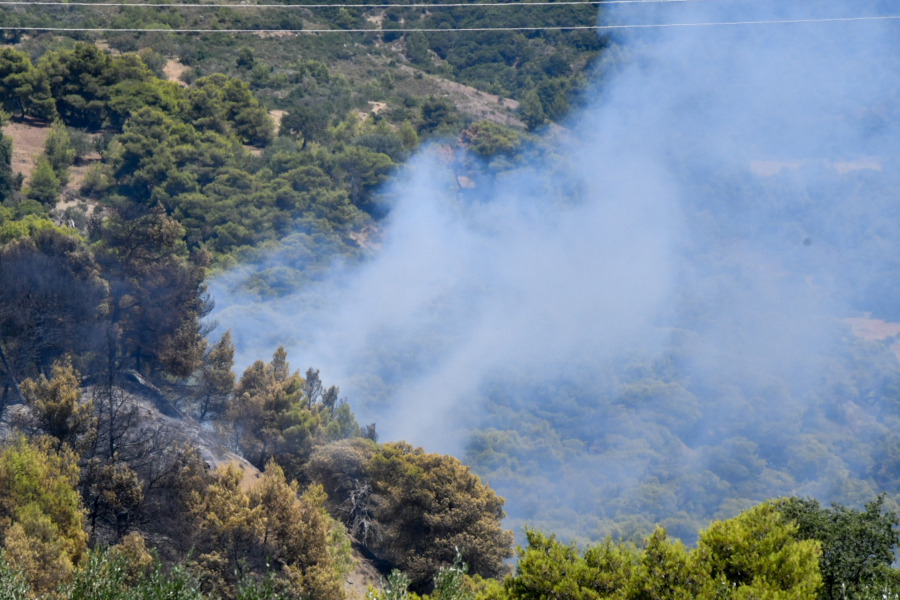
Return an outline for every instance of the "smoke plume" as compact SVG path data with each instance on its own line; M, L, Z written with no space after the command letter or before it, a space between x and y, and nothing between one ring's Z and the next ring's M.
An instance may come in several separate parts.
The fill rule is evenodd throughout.
M400 439L468 459L506 499L511 525L538 524L580 537L633 533L661 521L688 540L707 518L729 516L752 501L793 493L856 504L882 488L895 495L894 480L878 476L895 414L890 386L897 380L896 360L883 343L858 346L846 317L899 318L900 232L897 207L898 27L890 21L838 22L616 30L580 106L562 127L553 127L521 151L512 168L476 182L476 190L459 189L459 166L432 144L411 160L386 191L392 201L379 248L359 264L336 262L331 270L288 296L265 302L239 292L246 269L227 274L212 285L222 329L232 328L241 367L284 344L295 367L319 367L326 382L339 385L362 420L377 421L382 440ZM878 3L717 1L617 7L600 13L600 24L694 23L853 17L885 14Z

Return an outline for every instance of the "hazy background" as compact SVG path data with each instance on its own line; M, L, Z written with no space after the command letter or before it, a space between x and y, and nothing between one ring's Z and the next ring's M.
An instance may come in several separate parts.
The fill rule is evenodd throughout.
M403 168L384 195L391 202L380 247L358 264L336 263L299 290L276 299L260 300L240 290L253 269L276 268L292 253L289 241L264 264L227 273L211 283L221 330L233 330L240 369L284 344L294 367L316 366L327 384L338 384L362 422L376 421L382 441L401 439L464 459L506 498L511 527L529 523L580 539L639 535L657 521L688 542L710 518L724 517L765 498L792 493L857 504L883 490L896 497L900 382L892 338L873 321L847 322L847 318L899 319L900 231L897 176L898 30L892 22L703 27L616 32L584 103L566 123L525 148L491 187L485 179L474 192L460 193L455 178L459 162L429 146ZM705 22L891 14L887 3L718 1L613 7L601 12L600 24ZM877 332L862 341L860 326Z

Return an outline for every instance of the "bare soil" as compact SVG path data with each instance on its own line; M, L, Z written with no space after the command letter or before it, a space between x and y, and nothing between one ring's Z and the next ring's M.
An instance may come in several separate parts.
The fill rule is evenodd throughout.
M33 170L36 157L43 152L43 145L50 129L46 126L20 122L9 122L3 129L3 134L10 137L13 143L12 169L14 173L22 173L25 177L25 182L27 183Z
M273 120L275 127L276 132L278 131L282 119L286 113L286 111L280 110L269 110L269 115Z
M424 73L407 65L402 65L398 68L403 72L412 75L419 73L423 75L418 81L428 84L426 87L434 89L435 87L456 106L459 111L481 119L493 121L500 124L525 128L524 123L508 112L518 109L519 104L516 100L505 98L479 90L479 89L436 76Z
M204 459L209 463L212 470L229 465L242 472L242 479L240 485L242 490L248 491L258 483L261 477L261 472L244 458L231 452L226 452L222 454L214 454L204 455Z
M353 544L352 553L352 557L356 563L356 568L348 575L344 581L344 587L348 594L349 598L361 599L365 597L367 589L370 586L380 591L382 589L381 582L383 575L376 566L375 561L370 558L358 544Z
M87 172L94 163L100 162L102 158L100 154L96 152L92 152L82 157L80 161L69 169L69 181L65 189L74 191L79 188Z
M37 158L43 151L44 142L50 130L46 125L27 122L13 122L6 125L3 129L3 134L9 136L13 143L12 169L14 173L22 173L25 177L25 183L28 183ZM91 165L101 160L101 156L97 152L92 152L83 157L78 164L71 166L69 172L69 181L65 189L73 191L77 190Z
M374 24L377 29L381 29L383 21L385 16L383 12L374 15L366 16L365 19L370 23Z
M176 83L184 87L188 87L186 83L181 78L184 73L188 70L188 67L179 62L177 59L168 59L164 68L164 72L168 80Z
M94 43L97 47L111 54L116 55L121 54L121 52L115 48L111 48L108 42L104 40L99 40Z

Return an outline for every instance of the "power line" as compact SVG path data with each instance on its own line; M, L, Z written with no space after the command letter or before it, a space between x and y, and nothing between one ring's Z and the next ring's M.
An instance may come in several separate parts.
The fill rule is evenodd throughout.
M557 6L586 5L591 6L629 4L656 4L710 2L723 0L563 0L558 2L546 1L527 2L453 3L376 4L372 3L354 4L248 4L221 3L215 4L144 4L121 2L72 2L12 0L8 1L0 1L0 5L53 6L139 7L150 8L322 8L429 8L458 7L493 8L517 6Z
M510 27L461 28L455 29L420 28L389 30L373 29L176 29L154 28L73 28L51 27L14 27L6 26L0 27L0 31L71 32L97 32L101 33L120 32L136 33L141 32L170 33L237 33L272 34L287 33L291 34L332 33L372 33L441 32L446 33L504 31L537 31L548 30L559 31L582 30L597 30L602 31L729 26L831 23L847 22L895 21L900 20L900 15L834 18L745 21L687 23L615 25Z

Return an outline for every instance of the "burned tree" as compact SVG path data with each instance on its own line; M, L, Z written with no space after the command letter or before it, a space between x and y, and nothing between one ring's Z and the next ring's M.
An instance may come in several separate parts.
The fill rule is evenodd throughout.
M66 354L79 354L89 350L97 338L101 306L107 289L92 254L79 237L72 232L50 226L15 240L0 248L0 360L4 373L6 396L11 388L22 402L18 387L20 379L40 374L49 375L49 365Z

